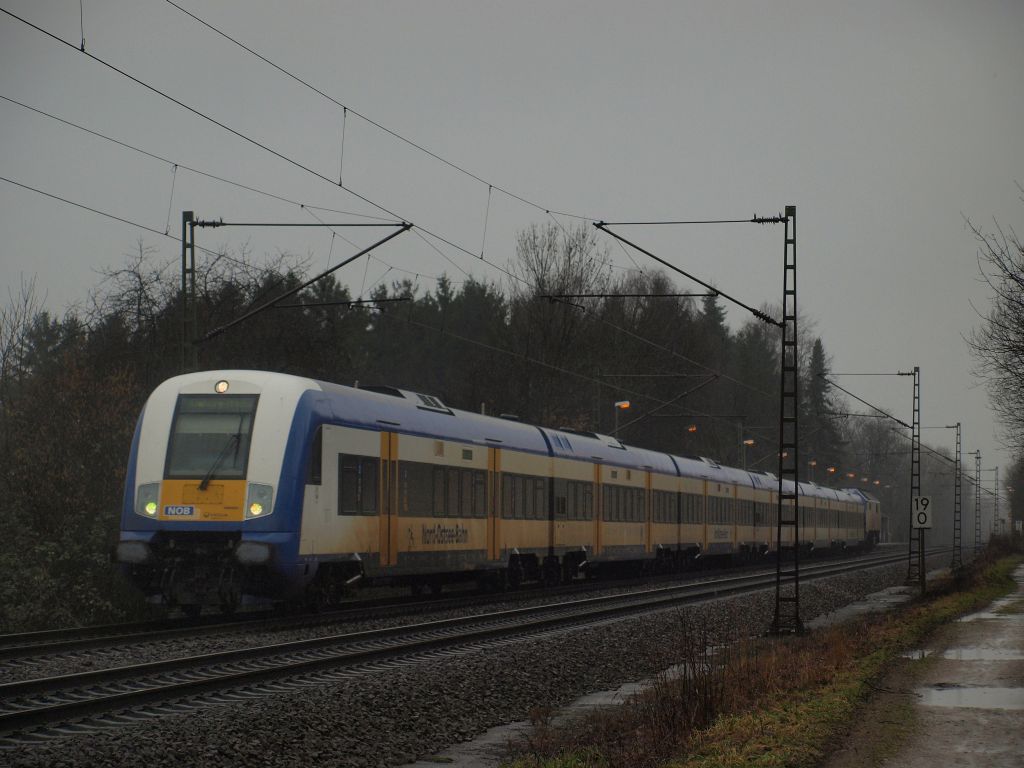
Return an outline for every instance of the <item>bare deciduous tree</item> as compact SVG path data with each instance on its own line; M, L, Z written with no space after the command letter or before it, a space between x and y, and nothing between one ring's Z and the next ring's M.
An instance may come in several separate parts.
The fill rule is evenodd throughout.
M982 280L992 291L991 307L987 313L979 312L983 321L981 327L974 329L966 338L978 366L975 375L986 382L991 405L1002 423L1002 436L1005 446L1018 453L1024 452L1024 245L1013 230L1005 230L996 224L994 233L989 233L968 222L979 243L978 264Z

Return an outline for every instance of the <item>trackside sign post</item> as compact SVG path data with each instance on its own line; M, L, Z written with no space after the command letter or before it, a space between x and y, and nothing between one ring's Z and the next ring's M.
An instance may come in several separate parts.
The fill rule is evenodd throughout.
M912 517L912 528L917 529L932 529L932 508L930 496L914 496L912 499L911 511Z

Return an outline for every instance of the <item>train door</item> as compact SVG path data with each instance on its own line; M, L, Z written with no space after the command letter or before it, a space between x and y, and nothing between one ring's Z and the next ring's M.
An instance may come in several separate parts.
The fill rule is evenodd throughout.
M382 431L380 448L381 468L379 475L379 546L381 566L397 565L398 557L397 465L398 455L398 434Z
M488 504L486 537L487 547L487 558L490 562L499 560L501 551L500 542L501 508L501 461L500 448L488 447Z

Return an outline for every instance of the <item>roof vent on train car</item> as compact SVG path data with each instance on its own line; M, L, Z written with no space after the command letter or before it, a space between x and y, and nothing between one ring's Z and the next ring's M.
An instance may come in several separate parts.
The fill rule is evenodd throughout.
M721 465L717 462L711 459L701 456L703 457L698 457L700 461L711 466L715 468L721 468Z
M394 387L383 385L365 385L359 388L363 391L367 391L405 399L406 396L404 392Z
M622 450L626 450L626 446L620 442L617 438L611 436L598 434L597 436L603 443L609 447Z
M448 410L446 408L440 400L434 396L417 393L415 393L423 405L431 408Z
M599 435L595 432L575 429L570 427L563 426L558 428L560 431L576 435L587 437L594 439L599 439Z
M407 398L415 401L418 400L417 408L433 412L454 416L454 412L446 406L437 397L414 392L404 393Z
M500 413L499 418L506 420L519 422L521 419L517 414L509 413Z

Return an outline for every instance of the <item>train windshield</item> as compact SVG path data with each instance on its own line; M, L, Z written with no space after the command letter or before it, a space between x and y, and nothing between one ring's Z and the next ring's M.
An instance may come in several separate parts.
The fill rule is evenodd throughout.
M202 478L207 481L212 477L227 479L245 479L258 395L219 395L183 395L179 396L171 432L165 471L165 477L169 479Z

